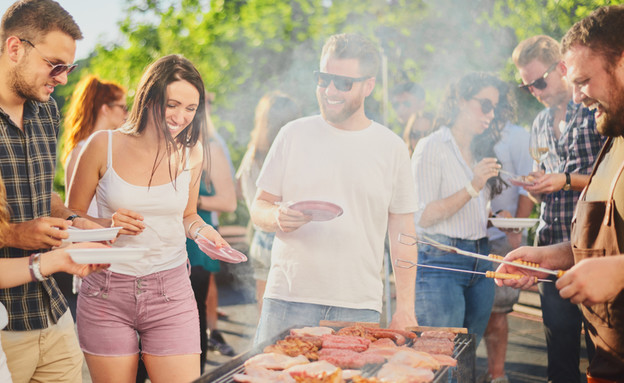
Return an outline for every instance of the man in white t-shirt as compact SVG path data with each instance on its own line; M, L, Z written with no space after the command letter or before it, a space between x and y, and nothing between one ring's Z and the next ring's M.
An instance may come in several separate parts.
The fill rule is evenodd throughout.
M379 322L382 305L383 284L381 279L385 234L389 233L391 258L417 262L416 247L399 244L399 233L414 233L415 194L408 153L403 141L387 128L366 118L363 101L373 90L380 60L378 50L371 42L356 34L338 34L330 37L323 48L319 71L315 73L317 84L316 96L322 114L293 121L281 129L268 154L257 182L258 190L251 212L253 222L265 231L276 232L269 275L255 342L260 344L290 327L318 325L320 320ZM417 325L414 310L415 267L410 269L395 269L397 304L390 328L402 328ZM312 216L288 207L289 203L309 200L326 201L340 206L344 213L330 221L313 221Z

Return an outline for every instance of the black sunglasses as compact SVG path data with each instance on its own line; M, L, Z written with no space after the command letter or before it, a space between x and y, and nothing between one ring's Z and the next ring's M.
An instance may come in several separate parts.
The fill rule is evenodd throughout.
M477 98L472 98L475 100L479 102L480 104L481 109L482 113L487 115L488 114L492 111L496 109L496 107L492 102L492 101L486 98L481 98L483 99Z
M556 62L551 65L543 75L534 81L529 84L522 84L518 85L518 87L530 93L532 87L539 90L543 90L548 86L546 79L549 75L557 66L560 62Z
M314 76L318 86L322 88L328 87L333 80L335 88L340 91L346 92L351 90L355 82L361 82L366 80L370 78L370 76L356 78L344 76L334 75L318 71L314 71Z
M50 77L54 77L60 75L65 72L70 73L77 67L77 64L56 64L56 65L51 62L37 49L33 43L28 40L24 39L20 39L21 42L25 42L34 48L37 52L52 68L49 74Z

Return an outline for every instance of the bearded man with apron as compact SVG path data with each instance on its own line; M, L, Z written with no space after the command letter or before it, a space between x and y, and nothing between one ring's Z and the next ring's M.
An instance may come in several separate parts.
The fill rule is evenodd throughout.
M608 139L599 157L593 171L588 185L579 198L572 224L571 243L575 264L587 259L620 255L624 253L624 178L621 174L624 170L624 138L618 137ZM614 298L606 302L590 305L581 304L580 306L589 325L588 330L596 347L596 353L588 368L588 382L624 382L624 291L620 291Z

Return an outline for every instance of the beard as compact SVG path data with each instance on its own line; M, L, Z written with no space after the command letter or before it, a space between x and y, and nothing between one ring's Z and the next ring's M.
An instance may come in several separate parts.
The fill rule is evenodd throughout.
M616 81L611 93L613 101L609 111L604 110L602 115L596 120L596 127L599 133L608 137L615 137L624 136L624 86Z
M50 96L44 97L34 91L35 86L26 80L27 76L24 75L23 71L18 68L14 68L9 75L10 81L9 88L18 96L26 100L31 100L43 103L47 102Z
M317 98L319 105L321 114L324 119L330 123L339 124L347 120L358 110L362 107L363 101L363 97L359 94L353 97L345 99L342 109L338 110L333 110L327 107L327 97L320 89L317 93Z

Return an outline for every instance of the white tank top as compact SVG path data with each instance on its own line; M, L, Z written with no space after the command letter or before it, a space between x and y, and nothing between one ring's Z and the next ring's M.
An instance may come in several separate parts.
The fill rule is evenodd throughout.
M112 247L146 247L151 249L147 255L140 260L129 263L118 263L112 264L109 270L126 275L141 276L160 271L172 269L185 263L188 258L186 251L186 236L183 224L183 216L188 200L191 172L188 165L189 154L187 149L187 162L185 168L178 176L174 182L149 187L130 184L120 177L115 171L112 165L112 135L113 131L109 131L107 169L103 177L99 180L96 190L99 217L110 217L118 208L125 208L139 213L143 216L146 227L142 233L136 236L126 235L120 235Z

